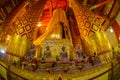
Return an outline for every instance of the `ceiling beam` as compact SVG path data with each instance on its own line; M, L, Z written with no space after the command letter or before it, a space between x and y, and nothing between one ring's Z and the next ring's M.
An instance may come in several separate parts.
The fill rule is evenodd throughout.
M92 10L104 5L107 4L113 0L106 0L104 1L94 5L91 7L90 6L90 10Z

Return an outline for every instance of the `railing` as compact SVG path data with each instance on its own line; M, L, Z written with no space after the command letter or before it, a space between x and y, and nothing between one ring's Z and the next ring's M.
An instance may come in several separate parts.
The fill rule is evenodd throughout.
M6 68L2 63L1 65L1 61L0 64L7 72L7 76L8 80L12 79L11 78L11 74L12 74L18 78L25 80L27 80L27 79L23 77L18 74L14 73L15 72L10 71L10 66L9 64Z
M116 80L118 79L113 79L114 72L113 71L116 67L116 66L120 65L120 60L117 64L113 65L113 61L111 64L111 68L104 72L94 77L89 79L89 80L93 80L105 74L110 72L111 70L111 78L108 80ZM119 68L120 68L120 67L119 66ZM119 77L119 74L118 75ZM109 74L109 76L110 76L110 75Z
M111 63L111 68L103 72L100 74L87 80L93 80L98 78L106 74L106 73L110 73L108 77L110 77L109 80L118 80L120 77L119 77L119 73L118 73L118 75L114 75L114 73L116 73L116 72L114 72L114 70L115 68L119 67L119 70L120 70L120 61L118 61L114 66L113 62ZM12 76L14 76L16 80L16 78L21 80L29 80L26 78L19 75L19 73L18 74L17 73L15 73L10 70L10 65L7 66L6 68L1 62L0 65L7 71L7 77L9 80L13 78ZM116 76L118 76L117 78ZM118 71L119 72L119 71ZM64 79L63 80L64 80Z

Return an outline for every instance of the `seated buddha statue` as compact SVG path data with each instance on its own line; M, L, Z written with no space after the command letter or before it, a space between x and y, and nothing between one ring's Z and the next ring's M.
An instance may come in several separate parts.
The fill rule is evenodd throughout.
M65 48L66 47L62 46L62 52L60 54L62 62L63 61L68 61L68 54L65 50Z
M34 57L36 52L34 48L34 44L32 44L31 49L29 51L29 57L33 58Z
M80 48L80 47L79 45L76 51L77 59L79 59L83 60L84 58L83 52Z
M51 52L49 46L46 46L46 51L44 53L44 58L50 58L51 56Z

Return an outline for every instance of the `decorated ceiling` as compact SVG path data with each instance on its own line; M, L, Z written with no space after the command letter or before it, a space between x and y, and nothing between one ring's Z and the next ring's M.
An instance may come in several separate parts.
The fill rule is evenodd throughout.
M12 2L8 5L9 0L4 1L6 2L0 2L2 4L1 9L1 15L3 17L6 15L5 19L2 18L0 19L4 21L1 26L4 26L4 31L1 29L3 33L4 37L3 40L5 40L7 36L7 35L11 35L15 34L27 37L30 40L35 40L42 34L46 31L46 28L49 22L53 15L53 11L57 8L61 8L65 10L69 21L70 21L70 24L73 29L72 35L74 39L72 40L77 40L75 39L79 37L82 38L86 36L88 36L95 33L96 32L102 30L106 30L118 14L120 8L119 5L119 0L17 0L12 0ZM2 14L3 12L7 12L6 14ZM14 5L14 9L13 7L12 5ZM6 7L7 5L7 9ZM9 10L10 9L12 10ZM75 36L76 35L78 36Z

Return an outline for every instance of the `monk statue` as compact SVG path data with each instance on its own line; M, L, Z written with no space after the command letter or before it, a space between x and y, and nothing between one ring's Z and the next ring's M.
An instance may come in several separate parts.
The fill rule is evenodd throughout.
M62 52L60 54L62 62L63 61L68 61L68 54L65 50L65 46L62 46Z
M44 58L50 58L51 56L51 52L49 46L46 46L46 51L44 53Z
M80 48L80 47L79 45L76 51L77 58L79 58L83 60L84 58L83 52Z
M36 52L34 48L34 44L32 44L31 49L29 51L29 55L30 57L34 57Z

